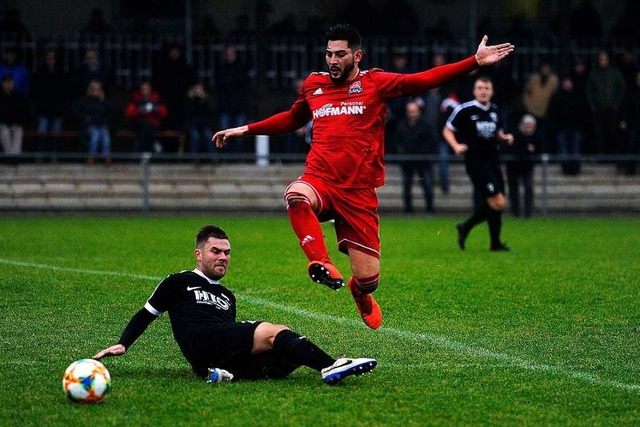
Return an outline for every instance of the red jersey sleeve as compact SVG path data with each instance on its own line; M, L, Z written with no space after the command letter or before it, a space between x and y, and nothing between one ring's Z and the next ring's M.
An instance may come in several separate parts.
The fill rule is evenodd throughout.
M248 125L248 133L251 135L278 135L292 132L304 126L311 118L311 112L303 94L301 94L292 106L290 110L276 114L264 120L254 123Z
M436 67L426 71L411 74L381 73L376 73L376 81L380 88L382 93L386 93L389 98L393 98L416 95L437 87L466 75L479 68L479 67L474 55L464 60L454 63Z
M434 88L466 75L480 67L476 60L475 55L463 60L455 63L439 66L423 72L405 75L404 80L403 89L404 95L412 95L430 90Z

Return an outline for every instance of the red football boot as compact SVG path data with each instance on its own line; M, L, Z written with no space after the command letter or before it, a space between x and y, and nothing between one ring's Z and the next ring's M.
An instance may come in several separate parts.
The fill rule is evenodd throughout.
M336 291L344 286L344 279L336 267L329 261L323 263L319 261L311 261L308 266L308 272L311 279L312 280L317 283L322 284Z
M365 324L372 329L376 329L380 327L382 323L382 314L379 306L372 295L360 292L354 284L354 277L350 277L347 285L353 297L359 312Z

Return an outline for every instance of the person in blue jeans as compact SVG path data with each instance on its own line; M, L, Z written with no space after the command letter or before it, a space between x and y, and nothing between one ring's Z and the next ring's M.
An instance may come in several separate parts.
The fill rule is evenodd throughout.
M75 115L83 125L83 135L85 136L88 146L87 151L89 155L87 159L87 164L94 164L100 146L102 156L106 164L111 164L111 141L109 127L112 116L112 108L105 98L104 90L100 81L96 80L91 80L87 89L87 94L78 101L75 107Z
M564 175L576 175L580 174L581 166L580 162L577 158L571 159L569 157L582 155L582 143L589 115L589 112L586 105L582 100L582 96L575 88L574 82L572 76L562 76L560 88L551 99L549 107L550 129L555 138L558 154L568 156L568 158L562 160L561 167Z

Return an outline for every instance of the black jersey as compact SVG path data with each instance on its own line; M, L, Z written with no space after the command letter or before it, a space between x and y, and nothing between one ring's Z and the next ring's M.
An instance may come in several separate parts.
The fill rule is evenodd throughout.
M235 322L236 316L236 298L232 292L216 281L209 279L196 269L170 275L158 285L145 305L145 310L159 317L163 312L168 312L170 319L174 336L181 348L194 337L203 335L211 328L221 324Z
M498 131L502 130L503 124L500 120L497 108L495 104L484 105L474 100L459 105L454 109L446 124L449 129L456 133L456 138L458 142L468 145L468 150L465 156L472 156L476 154L498 154L500 143L497 137Z

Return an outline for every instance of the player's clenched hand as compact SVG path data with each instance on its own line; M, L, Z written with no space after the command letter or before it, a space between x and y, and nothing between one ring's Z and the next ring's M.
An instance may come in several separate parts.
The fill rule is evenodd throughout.
M488 46L486 45L488 38L486 34L482 39L475 55L476 60L480 66L490 65L500 61L510 54L515 49L514 45L507 43L503 43L498 45Z
M93 359L98 360L104 357L111 356L118 356L122 355L126 352L126 348L121 344L117 344L103 350L99 352L95 355L94 354Z
M222 130L217 132L213 135L212 140L215 144L217 148L222 148L228 141L228 139L233 138L244 136L248 133L248 126L244 125L239 127Z

